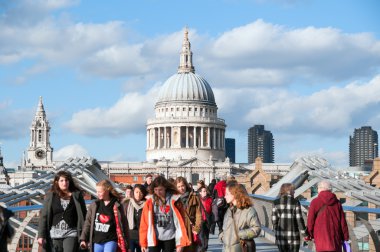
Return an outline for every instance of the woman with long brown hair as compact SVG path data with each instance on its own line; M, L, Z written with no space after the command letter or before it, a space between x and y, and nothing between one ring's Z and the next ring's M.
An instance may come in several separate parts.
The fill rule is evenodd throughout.
M193 191L191 187L187 181L184 177L177 177L175 182L177 189L181 195L180 197L183 207L183 214L182 214L187 231L187 234L191 242L190 246L184 248L184 252L190 252L197 251L198 247L202 244L200 239L199 234L201 230L202 216L201 207L201 203L199 195Z
M183 219L181 213L181 207L180 196L176 187L162 176L159 176L154 179L149 188L150 194L147 199L143 208L140 224L139 239L142 251L157 252L163 251L164 252L182 252L183 247L190 245Z
M259 235L261 230L261 225L256 212L253 206L253 201L249 196L244 186L234 181L230 181L227 185L225 195L226 202L230 205L225 214L223 224L223 230L219 237L223 243L225 252L242 252L242 247L241 242L244 240L253 242L253 239Z
M124 208L120 202L121 196L114 188L110 181L106 180L102 180L96 184L96 188L98 199L91 204L87 213L82 233L80 238L81 242L80 244L83 249L88 248L94 252L115 252L117 251L126 252L128 248L127 240L126 219Z
M75 183L70 172L66 171L59 171L54 177L50 191L46 194L44 203L40 215L38 231L38 243L42 246L44 251L61 252L74 252L78 250L79 246L79 237L81 233L85 215L86 215L86 208L84 199L80 189Z

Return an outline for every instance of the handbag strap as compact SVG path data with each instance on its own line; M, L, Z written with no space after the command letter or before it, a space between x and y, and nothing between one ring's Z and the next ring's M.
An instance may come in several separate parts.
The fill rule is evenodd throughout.
M317 218L319 215L320 214L324 211L327 206L328 205L323 205L318 211L316 215Z
M184 207L183 206L183 210L186 215L186 216L189 220L192 226L195 226L195 222L194 224L190 217L188 213L186 208Z
M235 233L238 239L240 240L238 233L237 226L234 218L234 214L233 210L231 210L231 214L234 228Z

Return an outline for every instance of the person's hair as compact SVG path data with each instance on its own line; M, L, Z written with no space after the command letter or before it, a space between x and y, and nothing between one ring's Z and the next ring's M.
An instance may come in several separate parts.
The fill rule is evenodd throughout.
M216 183L216 179L212 179L211 182L212 183Z
M161 186L165 188L167 193L174 194L179 194L179 193L175 185L174 184L169 182L165 177L161 176L157 176L152 182L150 186L149 187L149 193L153 195L154 195L154 188Z
M204 180L198 180L197 183L198 185L198 183L202 185L199 187L205 186L205 184Z
M175 183L175 179L171 178L166 179L169 180L167 181L174 184Z
M133 190L133 187L131 185L127 185L126 187L125 185L125 190L129 189Z
M133 192L137 189L138 189L142 192L143 196L143 199L141 200L144 200L148 193L148 192L145 186L140 184L136 184L133 188ZM136 200L134 197L134 193L132 197Z
M280 189L279 194L280 197L286 195L294 195L295 188L293 184L291 183L286 183L282 184Z
M96 185L96 186L101 187L105 190L109 192L110 196L110 197L114 197L118 199L119 201L121 198L121 194L118 192L116 190L113 186L109 180L100 180Z
M227 178L227 181L231 181L236 180L234 176L230 175L232 176L228 176Z
M209 191L207 187L203 185L204 186L202 186L198 189L198 193L200 193L202 189L206 189L207 194L205 194L209 196L210 195Z
M153 177L153 175L151 174L147 174L145 178L151 177L152 179Z
M246 190L244 186L240 184L235 181L229 181L231 182L227 183L227 187L230 192L234 197L234 198L236 201L236 207L240 209L248 208L249 207L253 205L252 199L251 199Z
M69 189L68 187L69 192L79 191L81 190L79 186L75 183L72 176L70 172L62 170L57 173L56 174L53 180L51 189L49 190L56 194L60 197L63 198L66 196L67 196L59 187L59 186L58 182L61 177L63 177L69 181Z
M331 191L332 189L331 183L330 182L326 180L323 180L319 182L318 185L318 189L321 191Z
M184 184L186 188L186 192L188 192L192 191L192 187L190 185L187 181L186 178L182 177L177 177L175 181L175 185L176 187L178 183L182 183Z

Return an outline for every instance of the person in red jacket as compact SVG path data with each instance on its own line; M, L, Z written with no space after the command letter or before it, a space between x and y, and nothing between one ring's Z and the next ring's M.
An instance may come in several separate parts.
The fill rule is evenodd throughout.
M309 208L307 225L310 238L315 240L316 251L342 251L342 246L344 242L349 240L349 233L344 213L341 204L334 193L331 192L332 188L330 182L323 180L318 185L318 196L311 203Z
M203 252L207 251L209 238L210 229L209 229L212 223L212 198L210 197L207 189L206 186L201 186L198 190L200 197L202 205L202 223L200 235L202 241L202 245L201 252Z

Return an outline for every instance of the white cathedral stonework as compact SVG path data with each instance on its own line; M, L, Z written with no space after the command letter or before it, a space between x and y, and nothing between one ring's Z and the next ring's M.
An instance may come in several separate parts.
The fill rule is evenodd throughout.
M150 173L163 175L174 178L181 176L194 183L199 179L203 179L207 184L214 178L218 178L227 175L248 170L237 164L233 164L225 156L225 132L226 126L225 121L217 116L217 107L212 89L204 78L196 74L192 62L191 46L188 37L188 30L186 29L184 35L180 57L180 62L177 73L168 78L161 89L155 107L155 117L147 120L146 141L146 162L140 162L98 162L108 174L145 174Z
M36 114L34 119L30 128L30 142L29 147L23 161L22 168L32 169L45 170L53 168L53 149L50 144L50 128L49 123L47 119L42 100L42 97L40 97L38 106Z
M167 159L171 160L176 159L189 159L195 157L201 160L219 160L224 161L225 157L225 130L226 126L224 120L217 117L217 107L212 89L205 79L196 74L192 62L192 56L191 47L188 37L188 32L186 28L180 58L180 64L178 68L178 72L172 76L165 82L160 91L158 100L155 106L155 118L147 121L147 143L146 156L147 160Z

